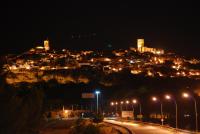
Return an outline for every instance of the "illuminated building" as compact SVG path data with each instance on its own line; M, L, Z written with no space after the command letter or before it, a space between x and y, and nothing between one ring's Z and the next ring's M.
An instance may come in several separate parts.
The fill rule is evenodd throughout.
M36 46L34 50L34 48L29 51L29 52L34 53L41 53L45 51L43 50L45 50L43 46Z
M45 48L41 46L37 46L36 49L39 50L43 50Z
M144 39L137 39L137 49L139 52L143 52L144 44Z
M137 49L140 53L149 52L155 54L164 54L164 50L160 49L154 48L145 47L144 44L144 39L137 39Z
M49 41L50 40L44 40L44 47L45 51L46 51L50 50Z

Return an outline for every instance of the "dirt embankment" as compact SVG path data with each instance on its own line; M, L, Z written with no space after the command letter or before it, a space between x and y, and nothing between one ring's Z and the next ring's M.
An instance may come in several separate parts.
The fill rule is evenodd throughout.
M107 124L102 123L96 124L94 123L90 120L57 120L49 122L43 127L45 128L41 129L40 134L117 134L120 132L117 129Z

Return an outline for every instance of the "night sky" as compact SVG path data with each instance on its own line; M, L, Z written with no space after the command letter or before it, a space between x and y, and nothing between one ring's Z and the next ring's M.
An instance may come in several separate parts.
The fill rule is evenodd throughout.
M145 38L145 44L150 47L156 47L175 52L184 55L200 57L200 45L199 41L200 37L200 14L198 4L191 1L190 3L176 2L175 1L166 3L162 1L160 3L149 1L151 2L124 3L126 2L87 2L83 1L81 2L77 1L71 2L64 1L44 2L31 2L27 0L27 2L9 2L2 4L1 13L1 30L2 36L0 48L1 54L12 53L19 53L30 49L30 48L42 43L43 40L47 38L51 41L52 47L56 49L60 48L77 49L77 50L84 49L106 49L107 44L111 44L115 48L127 48L130 46L136 46L136 38Z

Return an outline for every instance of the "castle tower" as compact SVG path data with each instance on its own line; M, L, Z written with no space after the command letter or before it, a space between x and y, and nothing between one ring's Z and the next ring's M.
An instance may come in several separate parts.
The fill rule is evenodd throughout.
M50 49L49 42L48 38L47 40L44 40L44 47L45 51L51 50Z
M144 51L142 50L144 46L144 39L137 39L137 50L140 52Z

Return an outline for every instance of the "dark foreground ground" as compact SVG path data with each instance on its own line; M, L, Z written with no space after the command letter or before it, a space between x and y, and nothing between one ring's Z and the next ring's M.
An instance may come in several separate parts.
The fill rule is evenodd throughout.
M82 120L78 119L69 119L65 120L54 120L46 122L42 128L41 129L39 133L40 134L115 134L124 133L126 134L126 130L123 130L123 128L116 127L106 123L102 123L96 124L94 123L90 120L86 119Z

